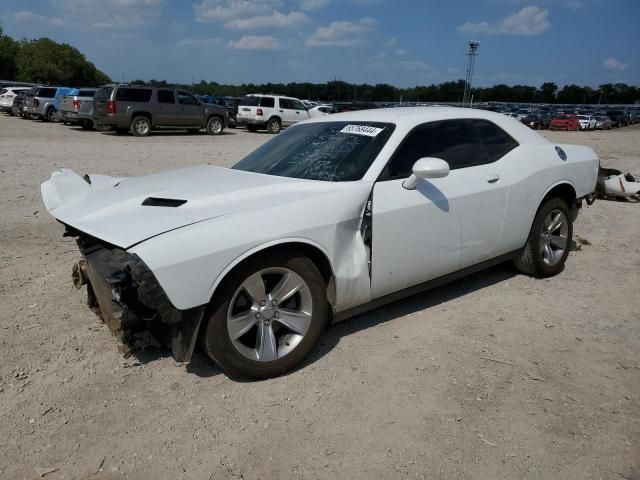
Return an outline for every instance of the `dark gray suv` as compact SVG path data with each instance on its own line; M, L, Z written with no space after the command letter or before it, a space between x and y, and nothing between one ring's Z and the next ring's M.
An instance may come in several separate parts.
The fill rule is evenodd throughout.
M152 130L161 128L184 129L196 132L204 128L210 135L220 135L228 124L228 114L226 108L216 105L204 104L188 92L177 89L127 85L119 84L117 85L106 85L98 89L94 97L94 107L93 111L94 121L96 125L111 127L120 132L126 132L130 130L135 136L148 136Z

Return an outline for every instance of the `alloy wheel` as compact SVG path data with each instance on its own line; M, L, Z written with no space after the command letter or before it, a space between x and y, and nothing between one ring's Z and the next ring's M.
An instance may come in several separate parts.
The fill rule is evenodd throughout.
M283 357L294 350L307 334L312 319L313 305L310 288L302 277L288 268L275 267L261 270L249 276L237 289L231 300L227 314L227 329L231 342L238 352L252 360L262 362L270 362Z
M543 262L548 265L553 266L559 263L562 259L566 249L568 248L568 238L569 224L566 216L560 209L554 209L548 214L543 223L542 228L540 233L539 244L542 256Z

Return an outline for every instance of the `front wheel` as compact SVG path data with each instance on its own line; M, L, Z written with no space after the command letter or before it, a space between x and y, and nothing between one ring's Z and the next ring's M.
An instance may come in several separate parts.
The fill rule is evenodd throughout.
M208 119L207 123L206 128L208 135L221 135L223 131L224 126L222 120L218 117L213 116Z
M275 253L266 255L233 271L216 293L207 313L209 317L204 332L204 344L206 352L228 375L260 379L275 377L295 368L305 358L315 345L326 323L328 314L324 279L311 260L304 256L296 254Z
M562 271L571 246L573 229L570 210L565 201L559 198L552 198L542 205L535 217L525 248L514 260L517 269L526 274L538 277L548 277L556 275Z

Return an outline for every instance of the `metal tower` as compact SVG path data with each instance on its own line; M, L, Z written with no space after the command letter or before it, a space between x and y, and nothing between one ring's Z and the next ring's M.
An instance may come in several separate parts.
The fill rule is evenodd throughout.
M466 74L465 86L462 105L463 107L470 106L471 102L471 86L475 63L475 59L478 54L477 51L481 42L473 40L469 42L468 60Z

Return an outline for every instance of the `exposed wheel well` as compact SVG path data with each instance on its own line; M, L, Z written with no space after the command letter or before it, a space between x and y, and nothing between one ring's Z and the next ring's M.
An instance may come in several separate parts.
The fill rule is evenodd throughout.
M223 122L223 117L219 114L210 114L208 118L207 117L207 122L211 120L211 118L217 118Z
M267 122L268 123L273 120L276 120L281 123L282 121L280 117L278 116L272 116L272 118L271 116Z
M548 199L553 198L559 198L565 201L570 209L573 207L576 201L576 191L570 184L564 183L555 186L546 194L541 203L541 205L545 203Z

